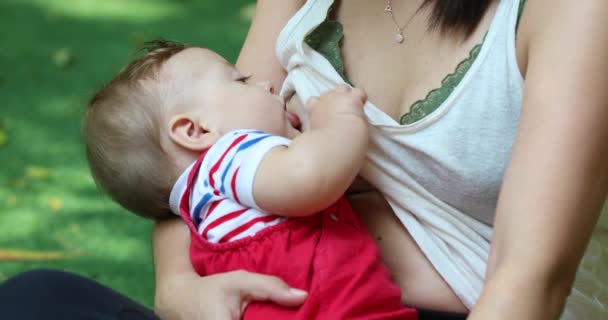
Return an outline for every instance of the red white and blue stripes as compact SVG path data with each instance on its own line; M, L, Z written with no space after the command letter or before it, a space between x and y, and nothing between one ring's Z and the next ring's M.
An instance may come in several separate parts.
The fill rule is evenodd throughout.
M271 135L262 131L246 130L239 130L228 133L218 140L204 155L197 177L189 193L190 210L189 214L194 226L201 235L210 242L219 243L232 241L253 235L260 230L285 220L286 218L265 213L258 207L253 198L253 183L256 171L262 159L269 150L277 146L290 144L290 140L283 137ZM174 186L170 198L170 204L173 212L180 215L179 206L187 186L187 180L191 170L197 170L193 164L182 174Z

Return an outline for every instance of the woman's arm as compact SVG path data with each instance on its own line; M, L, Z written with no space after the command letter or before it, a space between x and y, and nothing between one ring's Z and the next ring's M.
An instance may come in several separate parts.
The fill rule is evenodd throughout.
M485 287L478 303L469 319L558 319L570 290L580 261L608 190L608 48L608 2L604 0L571 1L537 0L528 2L524 16L534 17L529 34L526 80L520 126L500 196Z
M242 307L251 300L270 300L286 306L298 305L304 301L305 294L291 290L280 279L238 271L214 276L202 277L196 274L189 261L189 232L181 220L175 220L156 223L153 234L156 281L155 310L162 317L168 319L239 319L238 314L230 312L240 312ZM274 48L279 33L288 20L303 4L304 0L258 0L256 6L256 13L236 65L242 73L252 75L252 79L270 79L278 89L285 78L285 73L276 58Z
M258 206L266 211L288 217L298 217L312 215L328 207L342 196L353 181L363 165L368 144L368 126L363 110L367 97L362 90L344 85L339 85L336 89L325 93L318 98L312 99L307 103L308 112L311 116L311 129L295 137L288 146L275 147L265 154L256 171L253 186L253 195ZM348 148L344 147L345 140L349 142Z
M286 76L286 72L280 64L276 57L275 50L276 41L280 32L289 20L305 2L305 0L258 0L256 6L256 12L247 36L236 63L236 66L243 75L251 75L252 84L258 81L270 81L275 88L281 88L283 82Z

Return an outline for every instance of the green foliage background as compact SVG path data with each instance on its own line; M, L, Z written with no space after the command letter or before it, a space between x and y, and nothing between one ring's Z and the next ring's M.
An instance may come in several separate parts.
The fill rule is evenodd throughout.
M137 47L146 40L162 37L205 46L215 50L231 61L235 60L249 25L253 9L254 0L0 0L0 282L22 271L34 268L54 268L72 271L101 282L142 303L152 307L154 286L151 247L151 223L127 213L98 192L87 170L80 132L80 121L87 101L94 92L132 58ZM8 250L17 250L25 258L10 262L1 255ZM51 259L45 255L48 251L67 255L59 259ZM608 212L606 208L600 225L608 226ZM32 254L36 261L23 261Z
M94 91L109 79L132 58L133 51L144 41L158 36L208 47L217 51L231 61L235 60L249 24L253 8L253 1L241 0L220 1L186 0L0 0L0 250L25 250L32 254L39 254L38 261L8 261L0 258L0 282L21 271L42 267L70 270L99 281L149 306L153 303L153 268L151 250L151 223L127 213L98 192L87 170L80 132L81 117L87 101ZM56 261L44 257L44 252L57 251L69 255Z

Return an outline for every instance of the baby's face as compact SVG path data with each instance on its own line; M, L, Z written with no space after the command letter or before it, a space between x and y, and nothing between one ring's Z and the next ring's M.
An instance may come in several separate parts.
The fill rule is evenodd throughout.
M239 73L236 68L219 55L209 50L201 48L188 48L169 59L163 66L161 70L161 81L169 81L172 89L167 92L178 92L173 103L182 112L194 113L201 118L207 130L216 130L221 134L238 129L247 129L262 130L277 135L293 138L300 132L293 127L299 125L297 118L291 113L286 111L284 98L274 94L274 90L268 82L256 83L249 83L246 77Z

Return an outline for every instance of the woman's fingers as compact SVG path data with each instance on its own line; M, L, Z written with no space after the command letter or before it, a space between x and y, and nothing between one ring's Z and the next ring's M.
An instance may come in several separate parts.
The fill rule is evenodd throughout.
M239 290L242 300L242 308L246 307L247 304L252 301L269 301L285 307L298 307L304 302L307 296L307 292L291 287L277 277L258 274L245 271L234 271L231 276L232 278L230 282L234 284Z
M167 283L172 285L164 292L179 292L178 296L174 294L160 297L164 299L157 299L155 311L164 319L192 320L197 319L240 320L246 307L252 301L268 301L286 307L298 307L304 302L307 296L306 292L292 288L279 278L240 270L201 277L193 272L178 273L170 275L173 279Z

